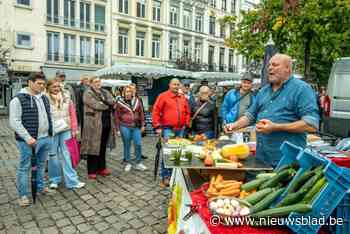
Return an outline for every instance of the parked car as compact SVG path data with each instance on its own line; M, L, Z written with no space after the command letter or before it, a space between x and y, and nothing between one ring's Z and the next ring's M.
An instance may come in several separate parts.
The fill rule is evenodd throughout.
M350 93L349 89L350 85L350 57L345 58L341 58L335 61L332 68L328 82L327 92L327 96L325 102L324 125L324 131L340 137L345 137L350 136Z

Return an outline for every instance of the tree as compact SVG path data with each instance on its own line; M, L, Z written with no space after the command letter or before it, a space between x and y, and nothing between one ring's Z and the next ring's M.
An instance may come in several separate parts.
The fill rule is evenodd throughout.
M279 51L283 53L287 53L297 60L304 73L304 77L310 80L313 75L322 83L326 82L330 71L331 65L336 58L349 55L350 51L350 44L347 42L350 37L350 1L346 0L265 0L256 9L248 11L242 12L240 20L233 20L226 17L226 22L232 25L234 29L227 41L227 44L246 57L249 61L256 60L261 61L263 57L265 44L271 34Z

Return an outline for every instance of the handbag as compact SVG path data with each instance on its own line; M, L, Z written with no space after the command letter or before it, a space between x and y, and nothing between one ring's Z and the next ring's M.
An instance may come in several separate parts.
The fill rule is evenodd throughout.
M75 137L73 137L65 141L65 143L69 152L71 157L72 167L75 168L77 167L80 161L80 145Z
M61 119L53 121L53 133L56 134L66 130L70 128L69 127L67 123L64 119Z
M193 123L194 119L198 116L199 112L208 104L208 100L207 102L203 103L197 110L194 114L190 121L190 125L189 128L191 129L193 127Z

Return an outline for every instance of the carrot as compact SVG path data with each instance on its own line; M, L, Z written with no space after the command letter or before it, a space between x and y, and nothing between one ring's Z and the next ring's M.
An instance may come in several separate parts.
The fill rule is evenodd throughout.
M235 183L242 183L242 182L235 180L225 180L221 182L222 184Z
M230 185L226 187L220 190L220 191L224 192L229 191L235 189L240 189L240 184L228 184Z
M213 187L215 180L215 176L212 176L209 184L209 189L208 190L213 188Z
M215 184L219 184L223 179L222 175L219 174L216 178L215 183Z
M239 196L240 192L240 190L238 189L233 189L229 190L225 191L226 192L220 191L219 195L220 194L222 196Z
M229 183L225 184L220 184L215 186L216 188L221 190L222 189L226 189L232 187L236 188L240 188L241 184L239 183Z

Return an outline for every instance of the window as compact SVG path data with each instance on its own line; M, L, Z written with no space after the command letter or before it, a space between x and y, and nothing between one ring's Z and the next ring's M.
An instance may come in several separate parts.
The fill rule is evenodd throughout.
M210 15L209 22L209 34L214 35L215 35L215 19L216 21L215 17L211 16Z
M236 9L236 0L231 0L231 13L235 13Z
M90 64L91 52L91 39L88 37L80 37L80 63L86 64Z
M95 39L95 64L98 65L104 65L104 53L105 55L104 49L105 51L104 46L104 42L105 44L104 40L100 39Z
M145 37L145 33L143 32L137 32L136 37L136 56L140 56L143 57L144 55L144 51Z
M31 0L17 0L17 2L16 0L17 4L21 5L30 6L31 4Z
M160 36L158 35L153 35L152 40L152 58L160 58Z
M169 45L169 60L175 60L177 57L178 43L178 39L176 38L170 38Z
M192 16L191 11L187 10L185 10L183 16L183 25L184 23L183 27L187 29L192 29Z
M16 45L17 47L28 48L32 48L32 41L31 34L29 33L17 33L16 36Z
M128 53L128 31L127 29L119 28L118 46L118 53L121 54L127 55Z
M190 40L184 40L183 43L183 53L184 57L189 58L190 56L191 49L190 48Z
M176 26L178 25L178 14L179 16L178 11L179 11L178 9L180 8L173 6L170 9L170 24Z
M48 49L47 54L48 58L47 56L48 61L59 61L59 53L60 37L60 33L54 32L48 32L47 35L47 49Z
M214 71L214 54L215 50L214 46L209 46L208 51L208 59L209 71Z
M233 59L233 51L231 48L229 51L229 59L228 63L229 67L229 72L234 72Z
M138 0L137 3L137 17L145 18L145 0Z
M89 30L90 28L90 4L85 2L80 2L80 27L83 29Z
M75 25L75 1L71 0L64 0L64 25L66 26L70 26L74 27Z
M203 32L203 14L201 13L202 14L198 14L196 15L195 24L196 24L195 26L195 30L198 32Z
M122 13L128 14L128 6L129 8L128 0L119 0L119 12Z
M202 57L202 44L198 42L196 42L195 45L195 62L200 63L201 63Z
M220 24L220 36L221 38L225 38L225 24Z
M73 35L68 34L64 34L64 62L73 63L75 63L76 49L76 37Z
M47 20L48 22L58 24L59 22L59 0L47 0Z
M209 1L210 7L211 7L215 8L216 6L216 0L211 0Z
M100 32L104 32L105 30L105 7L103 6L95 5L95 31Z
M155 1L153 3L153 21L155 21L160 22L161 12L161 2Z
M222 0L222 7L221 5L223 11L224 9L226 12L227 6L227 0Z
M222 73L224 70L224 60L225 52L225 48L220 48L219 63L219 69Z

